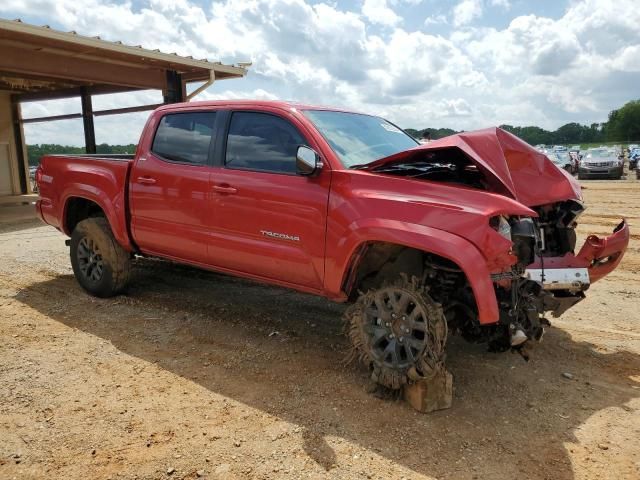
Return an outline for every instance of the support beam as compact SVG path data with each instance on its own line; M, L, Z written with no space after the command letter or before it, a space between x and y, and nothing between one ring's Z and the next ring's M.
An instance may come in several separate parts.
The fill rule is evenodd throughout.
M94 117L113 115L147 111L154 110L164 104L159 103L157 104L151 104L139 106L93 111L92 113ZM75 119L84 118L82 113L73 113L71 114L65 114L41 117L33 117L14 122L25 124L53 121Z
M114 109L95 111L93 113L94 117L120 114L139 112L153 110L163 105L164 104L150 104L146 105L131 107L127 107Z
M81 97L82 113L85 143L85 152L88 154L95 154L96 152L95 127L94 129L93 113L91 95L87 89L83 87L81 90Z
M73 114L67 114L39 117L28 118L26 119L15 120L15 123L20 123L24 124L37 123L52 121L65 120L82 118L82 113L75 113Z
M81 87L73 87L69 88L50 90L44 90L36 92L23 93L19 94L19 99L22 103L26 102L41 101L68 98L79 97L81 94ZM133 91L139 91L144 89L126 87L122 87L107 85L95 85L86 87L92 95L119 93Z
M30 189L27 182L27 168L25 154L25 147L23 127L21 121L22 116L20 104L13 95L11 98L11 106L12 116L14 120L13 127L15 145L18 167L18 172L20 188L20 193L25 194L30 193Z

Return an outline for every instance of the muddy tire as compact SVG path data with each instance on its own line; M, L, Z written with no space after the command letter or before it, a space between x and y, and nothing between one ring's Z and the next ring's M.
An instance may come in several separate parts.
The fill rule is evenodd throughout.
M447 326L442 307L429 296L428 289L414 277L410 280L403 274L396 282L388 283L360 295L356 302L345 312L346 329L353 348L351 357L357 359L370 369L372 380L388 388L399 389L408 382L431 378L442 371L444 367Z
M120 246L114 237L107 220L103 217L87 218L78 223L71 236L70 249L70 258L75 277L81 286L92 295L103 298L113 296L123 292L126 288L130 277L131 265L130 254Z

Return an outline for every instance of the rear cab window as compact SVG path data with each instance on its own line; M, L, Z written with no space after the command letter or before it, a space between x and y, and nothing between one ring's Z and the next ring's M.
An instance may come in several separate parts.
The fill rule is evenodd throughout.
M157 128L151 151L164 160L194 165L204 165L208 163L210 147L214 139L214 128L216 112L186 112L184 113L173 113L163 116Z
M265 113L236 111L232 113L227 139L225 158L225 168L289 174L296 174L296 153L299 146L307 143L299 131L288 121L276 115Z

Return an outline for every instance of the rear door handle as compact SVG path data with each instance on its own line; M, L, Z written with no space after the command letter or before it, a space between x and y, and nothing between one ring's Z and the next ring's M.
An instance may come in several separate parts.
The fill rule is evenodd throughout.
M151 185L155 184L156 183L156 179L151 177L146 176L142 176L137 178L137 182L142 184Z
M229 185L224 184L222 185L215 185L213 186L213 190L218 193L227 194L233 194L237 193L237 189L234 187L229 186Z

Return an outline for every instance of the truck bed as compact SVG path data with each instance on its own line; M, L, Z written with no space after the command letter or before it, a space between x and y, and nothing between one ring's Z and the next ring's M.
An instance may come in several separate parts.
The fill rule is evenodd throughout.
M118 241L123 245L130 245L126 219L127 205L127 189L130 170L134 160L134 155L122 154L105 155L80 154L76 155L46 155L42 157L39 169L40 200L37 204L41 218L47 223L70 235L71 231L67 222L72 202L78 197L91 201L103 208L112 222L111 227Z

